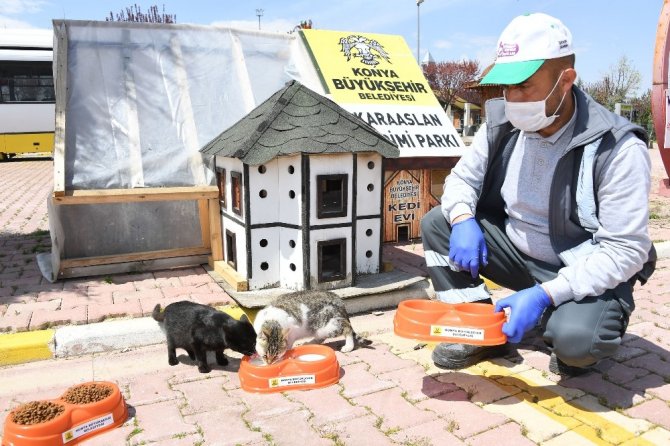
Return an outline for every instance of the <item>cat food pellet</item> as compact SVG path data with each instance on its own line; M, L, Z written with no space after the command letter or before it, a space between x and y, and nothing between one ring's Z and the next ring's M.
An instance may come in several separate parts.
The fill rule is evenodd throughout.
M85 404L100 401L106 398L112 394L112 388L106 385L93 383L94 384L85 384L77 386L71 388L63 395L62 399L71 404Z
M21 406L14 412L13 419L14 423L22 425L30 425L42 423L53 419L64 412L65 407L63 405L48 401L32 401Z

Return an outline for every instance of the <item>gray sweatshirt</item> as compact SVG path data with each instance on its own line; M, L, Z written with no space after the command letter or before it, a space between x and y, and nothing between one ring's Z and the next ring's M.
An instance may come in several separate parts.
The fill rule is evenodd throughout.
M604 169L597 193L599 208L598 216L599 226L594 236L599 243L598 249L559 270L558 277L543 284L557 305L569 300L580 300L584 297L599 295L631 277L640 270L647 259L651 243L648 233L648 204L650 185L650 160L645 143L633 135L623 141L621 148ZM521 132L509 164L502 191L507 216L505 232L519 250L531 257L557 265L562 264L550 243L548 217L549 189L556 165L561 155L570 148L572 131L577 111L571 120L552 136L545 138L538 134ZM445 181L442 199L442 211L449 222L461 214L474 215L488 160L487 126L482 126L475 136L469 150L464 154Z

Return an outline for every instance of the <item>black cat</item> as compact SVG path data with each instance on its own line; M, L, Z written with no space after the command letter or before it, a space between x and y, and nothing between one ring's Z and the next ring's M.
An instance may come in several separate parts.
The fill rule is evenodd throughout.
M209 373L211 369L207 363L207 351L215 351L217 364L224 366L228 364L228 360L224 354L224 349L229 348L242 354L250 356L255 353L256 334L253 326L244 314L239 321L229 315L208 306L188 301L180 301L167 305L162 313L160 304L156 305L152 313L152 317L161 324L166 335L168 352L168 364L173 365L178 364L175 349L180 348L185 349L192 360L197 359L199 365L198 370L202 373Z

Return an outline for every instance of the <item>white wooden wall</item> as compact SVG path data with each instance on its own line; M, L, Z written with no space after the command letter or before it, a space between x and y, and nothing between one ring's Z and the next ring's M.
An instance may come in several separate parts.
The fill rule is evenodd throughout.
M302 172L301 155L277 158L261 166L249 166L249 189L250 215L239 216L232 211L231 171L243 172L243 164L238 159L217 157L217 167L226 169L226 207L222 210L232 218L222 218L225 254L225 230L236 233L238 270L241 275L248 277L250 272L249 289L260 289L278 286L283 288L302 289L308 285L304 283L303 243L301 227L302 192ZM353 154L339 154L311 155L310 160L309 182L311 214L308 221L311 226L342 224L351 224L353 216ZM335 228L311 229L308 243L311 287L332 289L350 285L352 280L352 268L351 253L353 242L350 226ZM378 153L357 155L357 167L356 216L381 216L382 158ZM344 174L348 175L347 215L344 217L317 219L317 175ZM378 273L381 218L375 217L357 221L356 238L356 273ZM346 274L343 280L318 284L318 242L340 238L346 239ZM251 231L250 251L252 255L251 271L247 271L247 250L244 227L236 221L240 221L245 225L285 225L256 228Z

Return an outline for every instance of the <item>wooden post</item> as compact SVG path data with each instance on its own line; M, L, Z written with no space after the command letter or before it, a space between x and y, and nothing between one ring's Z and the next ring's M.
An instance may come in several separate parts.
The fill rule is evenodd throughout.
M66 25L61 21L55 21L54 26L55 38L57 42L56 52L57 74L55 81L55 92L56 96L55 115L55 129L53 155L54 165L53 176L54 174L54 196L61 196L65 194L65 113L67 93L67 50L68 42Z
M209 229L211 253L212 262L223 260L223 249L222 236L221 221L219 201L218 196L208 200L209 214Z
M199 217L200 221L201 232L202 242L204 247L211 247L210 220L208 200L204 199L200 199L198 202Z

